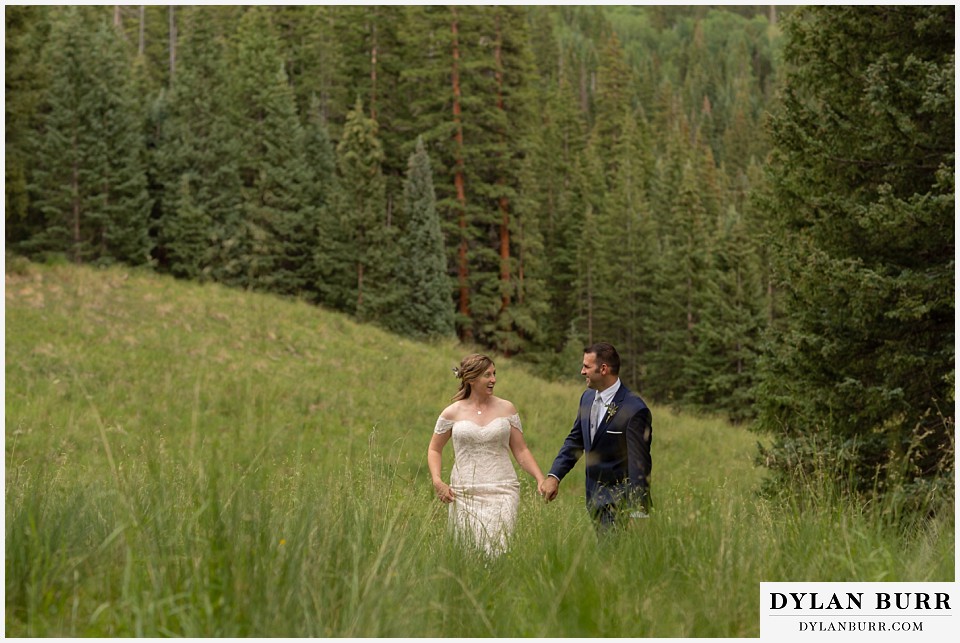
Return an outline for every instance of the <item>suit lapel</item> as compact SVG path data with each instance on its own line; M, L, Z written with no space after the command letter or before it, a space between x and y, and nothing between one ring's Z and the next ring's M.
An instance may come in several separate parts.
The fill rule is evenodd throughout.
M590 414L593 402L593 393L592 389L588 389L581 398L580 411L580 420L582 433L583 433L585 449L589 450L592 447L590 435Z
M613 421L613 417L611 417L610 409L609 407L602 413L594 441L594 442L598 440L602 434L606 431L608 423ZM621 384L611 403L619 409L622 405L623 400L626 395L627 389L621 380Z

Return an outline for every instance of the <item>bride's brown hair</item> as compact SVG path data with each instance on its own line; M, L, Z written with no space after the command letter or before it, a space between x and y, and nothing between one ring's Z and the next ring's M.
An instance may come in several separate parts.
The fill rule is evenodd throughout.
M465 399L471 394L471 383L481 376L486 369L494 364L490 358L484 355L478 354L472 354L463 358L458 368L453 368L454 372L460 381L460 388L452 399L454 401Z

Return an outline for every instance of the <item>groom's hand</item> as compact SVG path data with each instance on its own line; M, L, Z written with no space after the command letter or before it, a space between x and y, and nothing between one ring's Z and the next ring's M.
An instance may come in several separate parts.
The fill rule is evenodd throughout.
M559 480L553 476L546 476L539 486L540 493L548 503L555 499L558 493Z

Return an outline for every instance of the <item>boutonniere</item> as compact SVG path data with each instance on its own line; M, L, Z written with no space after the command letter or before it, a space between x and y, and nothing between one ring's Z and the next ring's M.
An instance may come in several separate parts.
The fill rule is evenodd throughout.
M611 402L610 404L605 405L607 408L606 421L610 421L616 414L618 412L619 408L615 403Z

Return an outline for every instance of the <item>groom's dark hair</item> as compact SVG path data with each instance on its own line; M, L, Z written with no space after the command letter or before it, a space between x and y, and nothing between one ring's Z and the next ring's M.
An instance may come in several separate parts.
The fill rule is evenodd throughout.
M613 345L603 342L598 342L584 349L583 353L588 353L596 355L597 359L597 365L607 364L610 368L611 374L618 375L621 363L619 354Z

